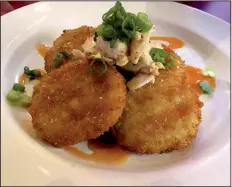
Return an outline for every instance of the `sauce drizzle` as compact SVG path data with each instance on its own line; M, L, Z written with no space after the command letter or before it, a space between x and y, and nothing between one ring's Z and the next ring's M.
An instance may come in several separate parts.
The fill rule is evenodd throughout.
M184 46L184 42L181 40L175 37L163 37L153 36L149 39L154 40L159 40L169 42L168 48L169 47L173 49L175 49L182 48Z
M122 149L119 145L115 144L113 144L107 145L98 140L92 140L88 141L88 148L94 152L92 154L88 154L83 152L77 148L76 147L68 146L70 147L65 147L64 150L71 154L75 156L77 156L85 160L98 162L99 163L105 163L109 164L114 165L120 164L127 160L127 159L129 156L129 152Z
M199 82L204 80L208 81L210 85L214 88L216 87L215 78L207 76L202 75L201 72L202 70L199 68L188 65L185 65L185 67L187 75L187 84L189 84L193 89L197 91L198 94L202 94L204 93L201 89L199 85Z

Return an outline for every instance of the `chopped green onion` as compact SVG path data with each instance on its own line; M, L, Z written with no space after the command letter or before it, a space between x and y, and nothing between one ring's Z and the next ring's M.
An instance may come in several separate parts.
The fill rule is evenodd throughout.
M205 93L209 95L213 93L214 92L214 88L212 88L210 84L209 85L208 81L204 80L205 81L201 81L199 84L200 87L204 92Z
M149 19L147 15L147 14L140 12L139 12L136 18L136 26L138 30L141 30L146 33L146 32L150 31L152 27L152 23Z
M116 32L114 28L110 25L104 25L102 32L103 33L101 33L105 40L111 39L115 39L116 37Z
M168 67L171 67L175 65L175 59L173 55L169 54L164 50L159 48L152 48L150 51L150 55L153 61L156 62L160 62L164 65Z
M123 20L125 15L125 13L124 15L121 11L117 11L115 15L116 20Z
M135 14L128 12L126 12L122 5L119 1L117 1L114 7L113 7L102 16L103 23L99 26L97 27L94 39L95 41L97 36L102 36L104 40L109 42L111 47L113 47L117 38L121 41L123 41L128 44L129 42L134 36L137 30L138 31L147 32L152 28L152 24L148 17L145 13L141 13L141 12L136 16Z
M89 68L92 74L99 76L100 76L107 72L108 68L106 62L98 58L94 59L89 65ZM101 69L103 70L97 71L99 70L99 66L98 68L94 68L94 64L102 64L104 67L104 69L100 68Z
M31 97L30 97L24 93L19 92L21 91L10 90L7 95L6 98L10 103L16 105L16 106L20 106L24 107L27 106L31 104Z
M165 61L166 66L170 67L175 66L175 60L173 55L168 55L170 56L166 58Z
M35 70L31 70L30 75L31 73L31 76L37 77L41 77L41 72L39 70L33 69Z
M67 58L70 57L70 54L65 51L61 51L60 53Z
M117 9L116 4L115 6L110 9L109 11L104 14L103 13L102 20L105 21L108 19L115 13ZM115 3L117 4L119 2Z
M36 77L32 75L27 75L27 77L31 80L37 79L36 78Z
M25 86L21 85L23 84L15 83L12 88L14 91L24 92L25 90Z
M28 66L25 66L24 68L24 72L27 76L28 75L30 74L30 70Z
M128 38L132 38L135 34L136 31L135 26L135 21L133 17L132 17L129 13L123 22L122 25L122 31L126 34Z
M96 33L99 37L100 35L101 37L103 29L103 25L99 25L96 29Z
M160 56L167 58L169 56L168 53L166 53L163 49L157 48L152 48L150 52L150 53L154 54L158 54Z
M63 57L68 58L72 57L71 56L70 54L65 51L60 51L62 52L58 52L56 55L55 60L55 67L59 67L61 63Z
M28 66L25 66L24 68L24 72L30 80L33 80L39 77L41 77L41 72L40 71L35 69L31 70L30 70Z
M211 77L215 77L216 76L214 71L209 67L205 67L202 71L202 75Z
M61 53L57 53L55 59L55 66L58 67L59 67L61 63L61 59L63 55Z
M121 37L123 38L120 38L120 41L126 44L130 43L129 42L129 39L125 37Z
M7 95L6 98L8 101L12 102L19 101L20 97L20 92L19 91L11 90L10 90Z
M116 44L116 39L112 39L114 40L109 41L111 49L112 47L113 49L115 42Z
M113 7L107 12L102 16L102 20L105 21L106 21L110 18L115 15L115 12L117 15L117 12L120 12L122 16L125 16L126 12L124 8L122 6L121 2L117 1L114 7Z
M23 106L27 106L31 104L31 97L25 94L22 94L20 97L19 101L18 102L19 105L25 107Z

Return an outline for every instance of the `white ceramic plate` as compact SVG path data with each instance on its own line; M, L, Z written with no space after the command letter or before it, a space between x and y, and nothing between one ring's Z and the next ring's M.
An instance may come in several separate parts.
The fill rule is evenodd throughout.
M217 18L180 4L167 2L126 2L122 4L130 12L146 12L157 28L153 35L172 36L178 37L185 42L185 46L177 51L187 63L199 67L210 66L216 71L217 79L217 87L213 97L206 101L203 110L203 118L197 138L191 147L183 151L178 151L166 154L145 156L131 156L126 163L118 166L103 165L84 161L68 154L63 151L44 144L29 134L22 125L30 117L26 112L8 106L5 100L5 95L22 72L24 65L36 68L43 67L43 60L36 51L35 45L39 43L51 44L55 38L59 36L64 29L73 28L83 25L97 26L101 21L101 17L115 2L41 2L19 9L1 17L2 26L1 35L1 117L1 137L2 145L1 166L2 185L229 185L230 173L229 169L230 125L230 106L229 101L230 71L229 67L230 53L230 41L229 24Z

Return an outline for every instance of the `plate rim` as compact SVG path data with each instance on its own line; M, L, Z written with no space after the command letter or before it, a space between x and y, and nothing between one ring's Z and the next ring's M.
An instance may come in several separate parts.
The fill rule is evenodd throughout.
M25 11L27 9L31 8L31 6L36 6L38 4L51 3L49 2L36 2L38 3L34 3L30 5L28 5L26 6L15 10L2 16L1 19L2 20L3 18L6 19L7 15L16 14L17 14L18 11ZM187 8L193 9L198 12L200 12L206 15L207 16L209 16L213 18L214 19L216 18L217 20L222 21L222 22L227 24L229 26L230 24L223 20L215 16L200 10L192 7L190 7L186 5L181 4L174 2L172 2L178 4ZM2 105L2 103L4 103L5 102L1 102L1 108L5 105ZM2 76L1 74L1 78L3 78ZM3 100L2 96L1 99L2 100ZM56 2L51 2L54 3ZM132 1L131 3L133 3ZM2 52L2 49L1 50ZM1 93L2 95L2 92ZM2 121L2 118L1 119Z

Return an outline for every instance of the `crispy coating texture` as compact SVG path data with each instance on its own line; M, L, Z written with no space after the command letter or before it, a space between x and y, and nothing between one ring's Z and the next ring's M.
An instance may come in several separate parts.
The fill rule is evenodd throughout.
M196 136L198 131L198 126L201 120L201 110L202 104L199 100L196 92L186 85L185 80L186 77L183 62L178 59L177 66L161 71L154 84L149 84L137 90L129 92L127 96L127 103L123 113L118 122L113 128L113 132L117 139L117 142L123 147L134 152L143 154L168 152L174 150L180 149L190 145Z
M161 87L170 87L185 84L186 78L185 64L184 63L181 59L172 49L165 46L164 45L164 50L171 54L175 57L176 61L175 62L175 66L173 67L167 68L163 70L159 70L160 73L158 77L156 77L155 84L155 85L159 85Z
M29 112L32 117L33 126L40 136L43 139L55 146L60 147L76 144L83 141L96 138L106 131L117 122L118 118L120 117L125 106L126 98L126 89L124 80L114 67L108 67L108 71L104 75L100 76L93 75L90 71L88 66L88 62L84 63L83 61L82 63L78 62L69 63L60 68L53 71L42 78L40 83L34 87L34 89L31 106L29 108Z
M74 49L77 49L82 50L81 46L85 41L88 38L92 36L93 36L95 29L92 27L86 26L82 26L76 29L64 30L62 35L55 40L54 43L54 47L59 50L61 51L65 51L70 52Z
M92 36L93 36L95 29L92 27L86 26L82 26L76 29L66 30L64 30L61 36L57 38L54 42L54 44L47 53L44 59L45 59L45 69L47 72L51 72L52 70L56 69L54 60L57 53L63 51L67 51L65 52L71 53L73 49L77 49L81 51L83 51L82 47L81 46L85 41L88 38ZM72 62L74 61L72 60L63 59L61 64L60 67L67 63Z

